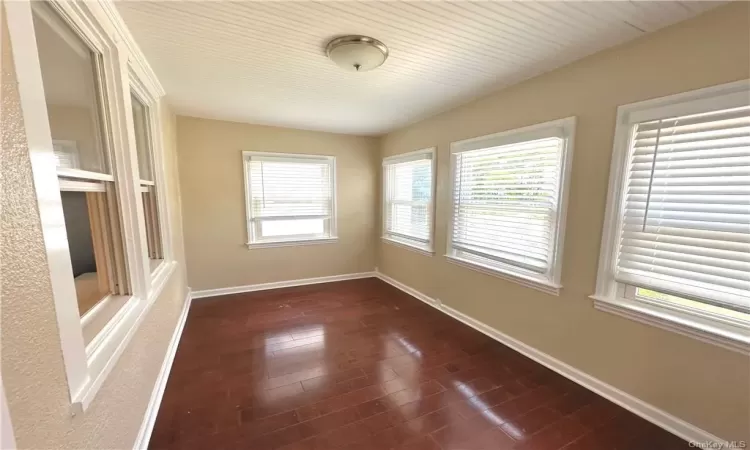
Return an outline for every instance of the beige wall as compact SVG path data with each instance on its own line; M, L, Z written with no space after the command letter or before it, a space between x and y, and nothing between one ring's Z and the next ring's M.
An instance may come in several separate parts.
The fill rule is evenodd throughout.
M0 247L0 313L2 348L2 380L7 398L18 447L24 449L73 448L77 449L132 448L186 295L180 221L179 193L174 140L174 116L165 109L161 112L166 120L166 169L168 173L168 195L173 224L173 243L178 260L178 268L140 326L124 353L85 413L76 417L70 416L70 404L52 295L23 125L5 22L2 28L2 116L0 122L2 137L0 202L2 239Z
M382 272L487 324L643 400L723 438L750 440L750 362L749 357L594 309L589 297L594 291L617 106L750 77L750 4L738 2L531 80L395 132L383 137L382 157L437 145L438 165L435 257L429 257L383 243L379 245L378 266ZM561 295L556 297L446 262L444 257L448 217L449 145L454 141L520 127L569 116L578 116L565 244Z
M179 116L177 128L178 152L183 200L186 251L189 286L194 290L241 286L260 283L370 271L374 270L376 197L376 175L379 170L377 139L245 124ZM247 234L242 151L254 151L330 155L336 157L338 243L254 249L246 248Z

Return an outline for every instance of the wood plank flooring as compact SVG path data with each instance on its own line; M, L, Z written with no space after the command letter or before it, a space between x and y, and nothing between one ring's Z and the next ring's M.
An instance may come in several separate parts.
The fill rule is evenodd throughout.
M527 450L684 449L687 443L521 355L377 279L365 279L194 300L176 356L150 444L151 449L354 450L481 450L500 449Z

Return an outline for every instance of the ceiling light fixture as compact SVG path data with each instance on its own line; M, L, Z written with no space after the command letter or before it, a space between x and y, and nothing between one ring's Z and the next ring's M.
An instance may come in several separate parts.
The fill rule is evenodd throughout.
M388 49L385 44L378 40L370 37L357 35L349 35L336 38L329 42L326 48L326 55L335 63L346 70L358 72L368 71L376 68L383 64L388 56Z

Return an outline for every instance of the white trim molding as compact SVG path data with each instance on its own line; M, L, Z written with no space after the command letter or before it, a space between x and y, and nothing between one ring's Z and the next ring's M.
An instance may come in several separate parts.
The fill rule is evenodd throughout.
M177 262L170 262L163 270L164 274L159 283L150 293L147 299L143 299L136 297L131 298L130 302L137 301L133 306L115 317L101 333L108 333L100 340L103 351L96 351L91 354L89 371L92 376L74 401L74 408L80 407L84 412L88 408L108 375L111 373L122 354L135 334L174 272L177 266Z
M555 358L486 324L416 290L376 270L376 276L385 282L416 298L529 358L639 416L689 442L711 442L722 443L726 441L700 428L664 411Z
M547 280L525 276L521 274L513 274L500 271L493 267L487 266L475 261L471 261L456 257L446 253L445 257L447 262L472 270L479 272L508 281L552 295L559 296L562 285L553 283Z
M415 289L408 286L381 272L376 269L376 277L382 280L404 292L418 299L423 302L440 310L442 310L443 306L439 301L428 296Z
M653 326L689 337L730 350L746 354L750 354L750 329L740 321L708 314L699 314L694 310L689 310L685 308L676 308L672 305L641 301L625 298L617 298L613 299L590 296L594 301L594 307L599 310L618 315L644 324Z
M435 254L434 250L425 247L421 247L406 240L402 241L388 236L381 236L381 240L385 243L391 245L408 250L416 252L425 256L431 257Z
M338 243L338 237L332 237L330 238L323 238L301 239L283 241L261 242L251 243L249 242L245 245L250 249L267 248L282 247L295 246Z
M618 107L610 170L605 219L603 226L595 294L589 297L594 300L595 308L646 324L684 335L731 350L750 354L750 319L743 319L743 315L730 312L724 315L719 308L700 308L699 301L694 308L666 300L647 299L627 294L629 289L637 286L619 282L615 279L619 239L624 215L624 195L626 188L631 138L635 124L668 116L676 116L747 105L750 91L750 80L738 81L620 106Z
M143 450L147 449L166 387L172 365L174 361L182 333L187 320L192 298L189 287L188 289L181 312L171 339L168 346L161 368L156 380L140 429L133 446L134 450Z
M362 272L360 273L354 273L321 277L301 279L264 283L250 285L220 288L210 289L194 291L191 298L195 299L219 296L258 291L282 288L308 285L349 280L377 277L375 272Z
M137 67L140 76L143 81L148 83L148 89L156 94L157 97L163 97L166 93L156 75L149 64L116 8L114 0L99 0L100 7L106 15L109 21L116 31L119 37L126 47L131 64Z
M37 198L38 208L55 306L56 316L71 403L75 403L81 389L89 382L88 365L78 308L75 302L76 294L69 251L60 251L59 242L66 240L66 236L60 234L61 223L64 223L56 168L54 162L53 149L45 99L42 93L42 80L35 35L33 29L32 9L29 2L3 2L5 9L17 80L24 80L18 86L27 143L30 150L33 180Z

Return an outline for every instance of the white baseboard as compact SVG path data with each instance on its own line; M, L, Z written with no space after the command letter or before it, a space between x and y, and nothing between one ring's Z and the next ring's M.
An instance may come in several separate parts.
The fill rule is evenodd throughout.
M434 299L380 272L376 272L377 277L412 296L456 319L567 378L611 401L652 423L672 433L689 442L727 442L710 433L639 399L526 344L503 333L492 327Z
M241 293L282 288L332 282L356 279L377 277L376 272L362 272L360 273L354 273L330 276L313 278L300 279L276 282L265 283L250 285L231 287L203 290L192 292L192 298L194 299Z
M143 450L147 449L155 423L159 409L179 343L187 318L192 298L189 288L179 317L159 373L140 429L134 444L134 450Z
M376 272L376 277L392 285L402 291L438 309L441 309L441 305L439 301L428 296L380 272Z

